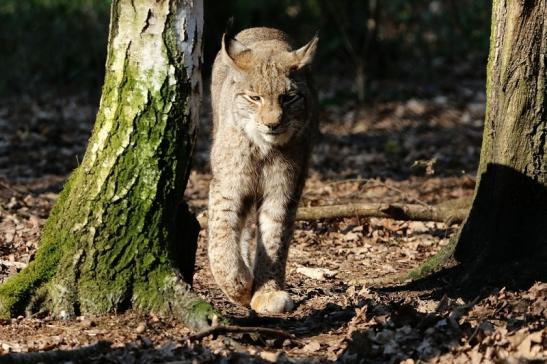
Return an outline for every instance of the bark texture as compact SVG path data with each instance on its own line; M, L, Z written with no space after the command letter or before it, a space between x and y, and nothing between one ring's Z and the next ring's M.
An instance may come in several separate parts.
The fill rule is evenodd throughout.
M199 226L182 199L187 179L196 132L201 87L200 62L203 15L201 0L138 1L127 0L113 0L105 80L95 126L82 164L70 177L44 229L40 246L34 261L25 269L0 287L0 314L5 317L20 314L23 310L47 305L60 317L89 313L98 314L132 307L177 316L196 326L202 325L212 312L210 306L196 297L190 289Z
M461 230L456 250L456 258L462 262L482 266L487 262L503 267L505 262L527 262L528 269L534 266L541 268L533 273L545 276L545 263L547 256L547 117L546 78L547 70L547 0L494 0L493 5L492 26L487 83L487 107L477 186L473 204L468 217Z

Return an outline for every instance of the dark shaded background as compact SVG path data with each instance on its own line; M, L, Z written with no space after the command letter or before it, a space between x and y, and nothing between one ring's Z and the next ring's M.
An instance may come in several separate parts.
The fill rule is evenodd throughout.
M260 25L278 27L292 35L298 44L305 44L319 29L321 40L315 67L321 79L347 80L343 87L334 87L321 98L323 103L335 103L352 99L363 101L404 98L410 94L414 96L428 96L461 78L483 78L488 47L491 2L480 0L391 0L387 1L373 0L233 0L225 1L205 0L205 76L209 74L210 66L229 17L234 16L234 30ZM0 95L84 93L98 97L103 78L110 0L1 0L0 5L0 66L2 70L0 81Z
M413 168L414 162L435 164L436 175L457 176L475 171L479 153L485 97L484 84L490 21L490 2L481 0L330 0L205 0L204 59L204 86L208 85L211 65L229 18L234 17L233 32L252 26L265 25L283 29L293 36L297 46L306 44L319 28L320 44L313 67L321 105L322 138L316 149L313 165L325 178L393 178L402 180L417 172ZM110 6L111 0L0 0L0 176L13 180L40 178L46 175L64 176L75 168L83 156L95 117L104 73ZM210 104L205 86L199 141L195 152L194 170L207 171L210 136Z

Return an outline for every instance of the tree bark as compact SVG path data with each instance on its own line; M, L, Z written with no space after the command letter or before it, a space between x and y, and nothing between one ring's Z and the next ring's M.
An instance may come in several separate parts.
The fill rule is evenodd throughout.
M192 152L195 140L201 89L200 61L203 18L202 0L182 0L150 1L114 0L112 6L105 80L95 126L82 163L69 178L46 224L35 259L22 271L0 287L0 315L6 317L20 314L26 309L47 305L59 318L80 314L99 314L122 310L130 307L178 317L195 326L204 326L208 317L214 313L209 305L197 298L190 289L199 226L182 199L189 171Z
M482 268L496 266L508 269L507 263L517 263L524 270L530 270L535 278L545 279L547 255L547 133L546 121L547 103L546 93L547 57L547 0L495 0L493 4L492 27L487 82L487 107L480 163L474 201L468 217L461 230L454 256L462 263Z

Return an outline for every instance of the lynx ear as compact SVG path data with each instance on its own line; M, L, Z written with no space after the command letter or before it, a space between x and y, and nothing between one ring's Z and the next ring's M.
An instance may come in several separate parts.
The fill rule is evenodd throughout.
M307 65L311 64L315 55L319 38L317 34L312 38L312 40L302 47L292 52L294 60L294 64L291 66L296 70L301 69Z
M244 45L240 42L235 39L227 39L226 34L223 34L222 41L221 49L221 53L222 61L227 65L239 71L244 71L250 68L251 62L251 50Z

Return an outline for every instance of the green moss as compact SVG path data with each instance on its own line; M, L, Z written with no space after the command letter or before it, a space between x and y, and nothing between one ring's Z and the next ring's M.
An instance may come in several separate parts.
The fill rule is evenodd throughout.
M143 266L146 270L146 268L152 266L156 259L154 255L149 253L144 257L143 262Z
M429 258L423 263L418 267L410 271L405 278L406 279L417 280L425 277L431 274L440 270L444 265L453 255L456 244L458 239L459 233L453 235L450 240L448 245L444 246L438 253Z
M190 312L191 320L195 321L194 326L204 326L204 323L210 323L216 316L216 318L220 324L230 324L229 320L221 315L211 304L205 301L200 299L195 301L192 305L189 312Z
M497 14L498 16L497 9L499 0L494 0L492 4L491 33L490 31L490 44L486 76L486 105L484 121L484 126L482 143L480 155L480 162L477 173L477 178L475 192L477 192L481 176L486 170L487 162L491 147L490 111L491 109L490 104L491 100L490 96L493 92L494 63L496 60L495 54L496 46L496 36L498 23Z

